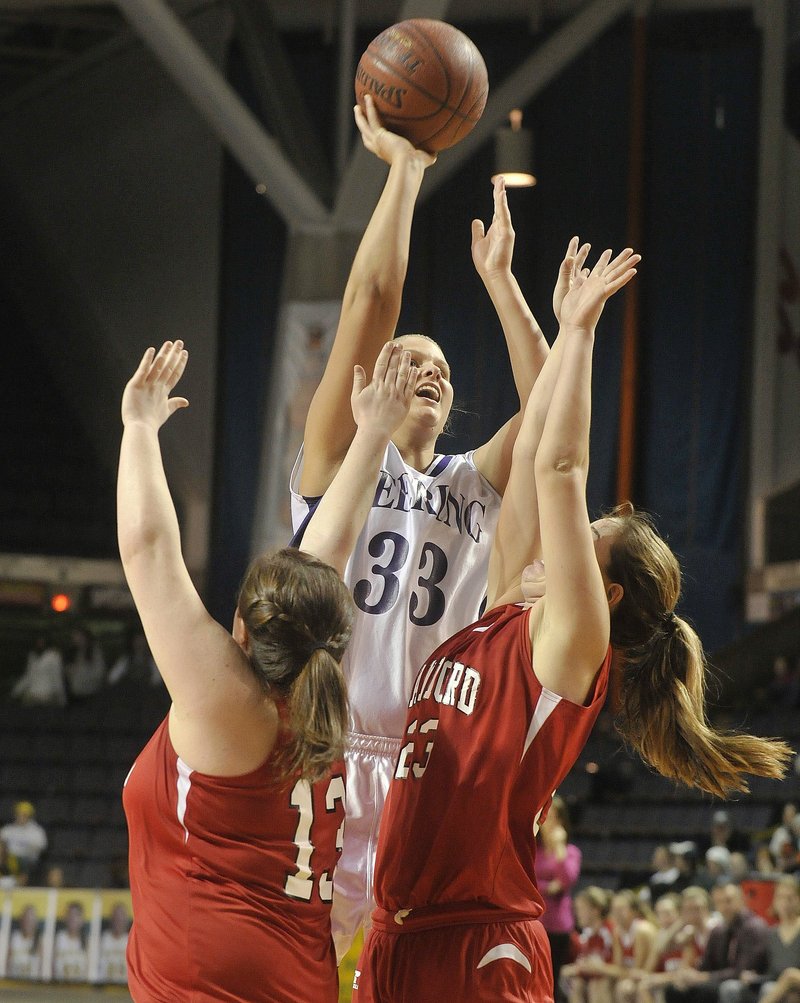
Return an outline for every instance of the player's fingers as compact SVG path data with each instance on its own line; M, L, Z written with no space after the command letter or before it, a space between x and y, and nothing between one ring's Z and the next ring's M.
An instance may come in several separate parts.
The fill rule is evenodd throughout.
M570 239L565 255L565 261L569 258L575 259L578 251L578 246L579 240L578 236L574 236Z
M135 373L132 379L139 383L144 382L152 364L155 354L155 348L149 346L144 353Z
M578 271L582 270L591 248L591 244L587 242L582 245L576 252L575 266Z
M173 397L168 400L168 405L169 413L171 414L178 410L189 406L189 402L186 398L180 397Z
M163 343L153 360L152 364L147 375L147 379L148 383L153 383L160 380L170 354L172 350L172 342L168 341Z
M612 249L606 249L600 256L590 274L599 275L603 275L608 265L612 253Z
M185 370L188 360L188 350L182 347L182 342L178 342L181 346L175 357L171 373L169 375L167 383L168 388L171 392L180 380Z
M364 369L359 365L355 365L353 373L353 387L352 394L354 397L360 394L363 390L366 384L366 374Z
M609 261L608 270L616 268L632 256L634 252L632 248L625 248L611 260Z
M371 128L376 132L384 127L375 106L373 98L370 94L364 94L364 102L367 120Z
M390 352L387 361L385 381L390 388L396 384L402 349L399 345L392 343Z
M637 274L637 270L634 268L629 268L620 276L613 281L607 284L606 288L607 296L609 297L617 292L633 278Z
M411 356L409 350L401 350L396 379L396 388L400 391L401 395L405 396L412 382L410 378L411 372Z
M501 174L495 179L493 192L494 198L494 203L495 217L499 217L505 221L510 222L510 211L508 206L507 193L505 184L505 180Z
M471 231L472 243L473 245L480 241L485 235L485 229L482 220L478 219L473 219L471 225Z
M373 371L373 382L382 382L385 378L389 359L393 351L394 345L390 342L386 342L382 348L376 361Z
M632 253L624 257L621 261L611 262L604 275L604 279L608 282L613 282L621 275L630 268L636 267L641 260L641 255Z
M183 342L179 340L172 343L170 351L166 354L160 375L160 381L166 385L169 390L174 385L172 381L174 371L180 360L183 347Z

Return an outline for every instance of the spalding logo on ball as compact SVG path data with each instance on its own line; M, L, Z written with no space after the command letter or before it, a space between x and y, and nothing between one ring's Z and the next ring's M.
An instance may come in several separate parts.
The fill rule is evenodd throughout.
M355 81L356 100L363 106L363 94L370 93L386 128L407 138L415 147L434 153L453 146L471 131L483 113L488 94L488 78L484 60L474 43L463 33L445 22L429 19L410 19L389 27L371 42L358 64Z

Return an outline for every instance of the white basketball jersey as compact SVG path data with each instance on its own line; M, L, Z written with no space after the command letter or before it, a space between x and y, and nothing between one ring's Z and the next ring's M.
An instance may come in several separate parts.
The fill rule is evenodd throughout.
M370 513L343 576L355 599L356 613L352 640L343 663L348 685L353 732L400 739L404 731L408 700L416 674L427 658L444 640L479 617L486 592L489 556L499 510L500 496L474 466L473 453L437 456L424 474L407 465L392 441L387 447ZM303 455L302 448L291 476L293 530L298 531L308 521L317 501L298 494Z

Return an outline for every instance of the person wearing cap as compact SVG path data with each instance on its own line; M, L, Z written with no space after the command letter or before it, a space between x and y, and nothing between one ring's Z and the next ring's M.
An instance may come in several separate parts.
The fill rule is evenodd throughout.
M705 850L714 847L724 847L731 852L747 852L750 848L750 842L747 836L735 830L731 817L727 811L719 809L713 813L709 836L705 844Z
M15 816L14 821L0 828L0 840L5 844L12 869L16 875L19 883L29 883L42 855L48 846L47 836L44 829L35 819L35 808L29 801L20 801L15 804L14 810Z
M698 877L699 883L710 889L716 885L723 883L730 875L731 852L725 847L716 845L709 848L705 854L705 865Z

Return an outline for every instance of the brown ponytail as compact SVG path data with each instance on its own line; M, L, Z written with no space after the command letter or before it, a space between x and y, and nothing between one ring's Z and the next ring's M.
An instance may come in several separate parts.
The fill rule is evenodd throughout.
M343 754L348 716L346 688L340 662L351 636L352 602L348 590L334 569L308 554L290 547L255 560L248 570L239 595L238 608L248 632L250 663L264 687L286 701L292 740L282 758L282 772L313 781L322 777Z
M783 741L714 730L707 721L705 707L707 663L700 639L690 625L673 612L680 593L681 576L677 560L645 515L636 512L630 504L617 507L609 516L620 527L611 546L607 577L623 587L623 597L612 612L611 643L622 656L621 682L619 686L617 728L625 741L662 775L720 797L749 789L744 774L781 778L794 752Z

